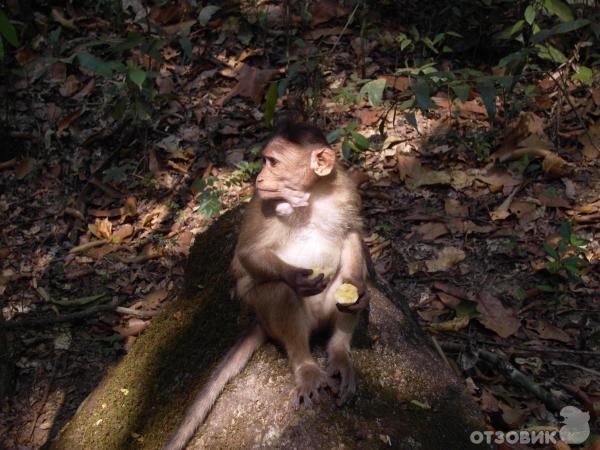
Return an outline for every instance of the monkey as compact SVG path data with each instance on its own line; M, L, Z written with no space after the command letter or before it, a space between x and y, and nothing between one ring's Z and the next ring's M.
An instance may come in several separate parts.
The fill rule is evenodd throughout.
M318 126L286 120L278 126L262 152L263 166L256 179L254 195L245 212L231 266L236 282L236 295L256 310L257 323L225 356L185 414L181 424L164 448L170 450L184 448L206 416L227 383L241 371L256 350L270 337L282 344L288 356L296 384L291 393L291 405L296 409L318 403L325 387L338 396L337 403L342 406L354 396L357 382L350 351L351 339L361 311L368 306L367 279L367 254L363 243L360 194ZM325 369L321 368L311 355L309 340L313 333L326 327L332 331L327 347L327 364ZM333 294L342 283L350 283L357 287L359 298L355 304L348 306L337 304ZM328 267L334 275L314 274L312 267Z

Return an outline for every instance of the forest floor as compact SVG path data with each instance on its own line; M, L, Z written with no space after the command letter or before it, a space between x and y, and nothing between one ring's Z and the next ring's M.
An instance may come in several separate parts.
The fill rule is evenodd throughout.
M287 74L281 58L291 48L302 73L276 101L277 111L297 111L329 132L344 128L339 134L350 142L354 130L369 139L368 149L344 148L345 162L357 183L363 199L366 241L379 274L404 296L440 352L477 401L491 429L504 430L561 426L556 404L573 405L590 414L592 429L600 403L600 242L600 177L598 151L600 136L600 89L569 81L559 86L559 71L537 80L537 96L518 95L508 103L499 98L493 121L478 94L457 105L442 91L431 97L437 108L407 117L396 108L410 84L408 76L395 74L398 58L382 39L361 38L360 27L347 25L351 10L331 7L331 2L316 2L310 21L293 21L293 36L302 38L303 47L290 43L282 29L283 9L275 3L263 11L264 22L250 21L249 12L221 11L191 35L187 43L171 39L158 50L164 61L149 63L158 74L151 82L163 98L148 127L112 118L115 83L75 63L71 56L89 49L92 41L111 32L110 25L95 12L69 8L38 12L37 21L62 33L41 33L15 52L14 70L6 75L0 88L9 118L0 130L0 302L15 369L8 401L0 403L0 447L38 448L49 442L113 365L130 349L156 313L179 293L190 244L220 213L250 198L257 151L270 133L264 122L264 97L271 81ZM148 18L127 18L123 26L129 31L140 30L147 19L172 36L194 21L197 13L172 4L153 7ZM375 105L360 94L359 78L386 80L385 102ZM321 54L319 80L307 54ZM499 356L505 366L486 364L486 352ZM382 19L382 27L393 34L403 27ZM520 385L507 366L527 376L529 382ZM541 389L549 395L543 399L533 393ZM131 56L142 64L143 56Z

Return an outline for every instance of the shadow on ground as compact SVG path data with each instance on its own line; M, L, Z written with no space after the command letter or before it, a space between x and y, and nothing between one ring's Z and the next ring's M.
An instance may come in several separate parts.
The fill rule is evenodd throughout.
M375 448L384 447L433 449L446 448L476 448L469 441L469 432L482 426L481 418L455 378L430 349L419 331L407 317L377 290L373 288L371 311L358 338L355 360L360 379L359 393L351 406L339 409L327 398L318 408L296 412L289 407L289 393L292 387L292 377L284 355L270 344L262 348L240 376L229 385L191 444L191 448L242 448L257 447L280 448ZM231 278L227 270L232 254L241 213L237 209L225 215L196 241L189 260L185 287L181 296L155 318L133 349L89 397L52 445L56 449L98 448L107 449L136 448L158 448L177 425L184 411L218 360L252 321L251 315L230 294Z

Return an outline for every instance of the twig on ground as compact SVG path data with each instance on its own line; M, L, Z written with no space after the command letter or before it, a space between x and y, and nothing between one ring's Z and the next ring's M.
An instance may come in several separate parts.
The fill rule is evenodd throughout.
M89 317L99 312L111 312L109 311L117 312L118 305L112 304L105 304L103 305L97 305L81 311L49 317L6 321L2 326L7 329L29 327L37 327L72 321Z
M538 384L531 378L521 372L500 355L483 349L473 349L475 355L485 361L490 365L497 369L507 380L521 387L537 397L540 400L552 411L558 411L565 405L550 392ZM461 352L465 351L467 347L460 344L450 343L443 343L441 347L445 350L455 352Z
M600 372L596 370L587 367L572 363L554 360L550 364L557 366L564 366L576 368L588 373L592 374L598 377L600 377Z

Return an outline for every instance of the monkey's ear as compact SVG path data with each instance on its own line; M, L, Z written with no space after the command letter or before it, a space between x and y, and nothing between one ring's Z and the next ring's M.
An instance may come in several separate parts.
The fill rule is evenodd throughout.
M334 167L335 161L335 155L334 151L330 148L326 147L321 147L316 149L311 152L311 156L310 167L318 176L325 176L329 175L332 171Z

